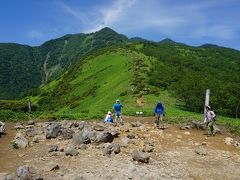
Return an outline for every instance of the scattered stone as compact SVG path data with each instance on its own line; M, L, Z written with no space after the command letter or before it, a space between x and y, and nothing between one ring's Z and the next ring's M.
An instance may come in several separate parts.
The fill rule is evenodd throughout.
M33 137L37 135L37 133L35 129L36 128L31 127L33 128L27 128L26 131L26 135L29 137Z
M58 146L56 145L49 145L48 148L48 152L51 152L58 151Z
M131 125L133 127L139 127L143 124L142 123L141 124L138 120L137 122L132 122Z
M105 129L105 127L97 124L98 125L96 125L92 128L97 131L104 131Z
M115 143L112 143L112 149L115 154L119 154L121 150L120 149L120 145Z
M222 134L221 130L215 125L214 126L214 134Z
M130 142L131 140L129 138L125 137L121 139L122 144L120 145L124 146L127 146Z
M184 125L179 127L180 130L184 130L191 129L191 126L189 125Z
M207 143L206 142L202 142L203 147L204 146L207 146Z
M177 135L178 140L179 139L182 139L182 136L181 135Z
M141 151L137 150L136 150L134 151L133 152L132 157L134 161L136 161L145 163L149 163L150 157L150 155Z
M28 125L35 125L35 121L33 120L29 120L27 124Z
M135 135L133 134L129 134L128 133L127 138L131 139L135 139Z
M202 156L206 156L207 154L207 150L205 146L199 146L195 149L195 153Z
M87 180L82 176L78 176L80 175L76 176L73 180Z
M233 138L229 137L226 137L225 140L225 144L230 145L234 143L234 142Z
M39 173L33 168L28 166L21 166L17 168L16 174L17 178L15 179L22 180L43 180L43 179Z
M240 142L236 141L235 141L233 145L235 146L233 147L240 148Z
M46 172L47 171L51 171L58 170L59 169L59 165L58 164L54 162L49 162L51 163L47 163L44 168Z
M24 127L22 123L16 123L16 126L15 124L14 129L19 130L20 129L24 129Z
M55 123L52 123L50 127L47 131L46 135L46 139L56 138L57 137L59 132L60 132L60 125L58 123L54 122Z
M153 152L154 148L153 146L147 145L143 148L143 152Z
M183 133L186 135L190 135L190 133L191 132L187 131Z
M80 153L78 151L72 148L68 150L64 153L68 156L68 155L71 156L76 156Z
M78 148L82 150L86 150L87 149L87 145L85 144L80 144Z

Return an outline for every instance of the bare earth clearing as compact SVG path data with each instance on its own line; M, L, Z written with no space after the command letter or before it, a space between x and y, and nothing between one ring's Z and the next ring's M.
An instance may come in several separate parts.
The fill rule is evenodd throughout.
M57 136L56 138L46 139L46 123L42 122L37 122L29 128L35 128L37 138L26 136L26 127L17 131L13 128L14 124L7 124L7 135L0 137L0 178L4 179L7 174L15 173L19 166L27 165L34 168L40 174L43 179L73 180L82 179L182 179L240 179L240 149L235 147L231 144L227 145L224 138L232 136L226 130L222 129L222 134L218 134L213 137L206 137L203 130L192 129L180 130L178 126L168 125L165 130L157 129L153 124L154 118L138 117L124 117L125 122L124 126L119 126L105 125L100 122L95 122L83 123L80 121L66 121L58 122L63 127L74 131L75 133L83 130L82 124L89 126L99 135L103 132L120 132L119 136L114 138L113 142L120 145L120 153L116 154L112 152L110 155L103 156L104 148L110 143L98 142L94 142L84 145L73 145L73 138L63 138L63 136ZM28 140L28 147L20 149L12 149L10 143L14 138L18 131ZM150 155L149 163L145 163L134 161L132 155L134 150L139 150L146 155ZM79 154L71 156L65 154L69 150L76 150ZM49 153L50 145L57 145L58 148Z

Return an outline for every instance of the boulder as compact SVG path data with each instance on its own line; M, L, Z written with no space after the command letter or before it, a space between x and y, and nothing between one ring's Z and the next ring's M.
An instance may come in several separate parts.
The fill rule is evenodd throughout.
M64 140L69 139L71 139L73 137L74 131L72 129L62 128L60 131L60 133L62 136Z
M32 141L35 143L39 143L40 141L44 141L46 138L44 134L40 135L38 135L34 136Z
M14 141L18 148L26 148L27 147L29 142L28 141L21 133L17 133L15 137L15 140Z
M16 126L15 124L14 129L19 130L20 129L24 129L24 127L22 123L16 123Z
M78 133L73 134L73 140L72 141L74 145L87 144L91 143L91 139L88 137L87 133L82 132L78 132Z
M143 148L143 152L153 152L154 148L153 146L147 145Z
M55 122L51 124L49 128L50 129L47 129L46 135L46 139L56 138L57 137L59 132L60 132L60 125L57 123Z
M17 168L16 174L17 178L15 179L22 180L43 180L43 179L39 173L33 168L28 166L21 166Z
M141 151L137 150L135 150L134 152L133 150L132 157L134 161L136 161L144 163L149 163L150 157L150 155Z
M99 133L95 142L100 143L109 143L107 142L111 143L114 139L114 136L112 134L108 132L101 132L103 133Z
M120 152L120 145L115 143L105 143L103 147L103 154L104 156L108 156L111 155L112 152L114 152L114 154L119 154Z
M204 122L192 121L191 122L191 127L193 128L205 130L206 128L206 126Z
M123 146L127 146L131 141L132 140L126 137L125 137L121 139L121 145Z
M29 137L35 137L33 136L37 135L37 133L35 129L36 128L30 127L32 128L27 128L26 131L26 135Z

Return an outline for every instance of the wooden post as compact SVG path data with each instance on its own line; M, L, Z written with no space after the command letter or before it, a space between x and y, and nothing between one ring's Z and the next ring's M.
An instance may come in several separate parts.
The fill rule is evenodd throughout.
M209 106L210 90L211 89L207 89L206 92L205 98L204 112L204 120L206 116L206 108L205 107L208 106Z

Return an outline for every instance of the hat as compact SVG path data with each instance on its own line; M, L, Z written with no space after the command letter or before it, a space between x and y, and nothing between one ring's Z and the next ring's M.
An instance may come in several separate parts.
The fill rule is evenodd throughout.
M120 102L119 98L118 100L117 98L116 102Z
M209 109L210 109L212 108L208 105L204 106Z
M108 114L111 114L110 110L109 112L108 110Z

